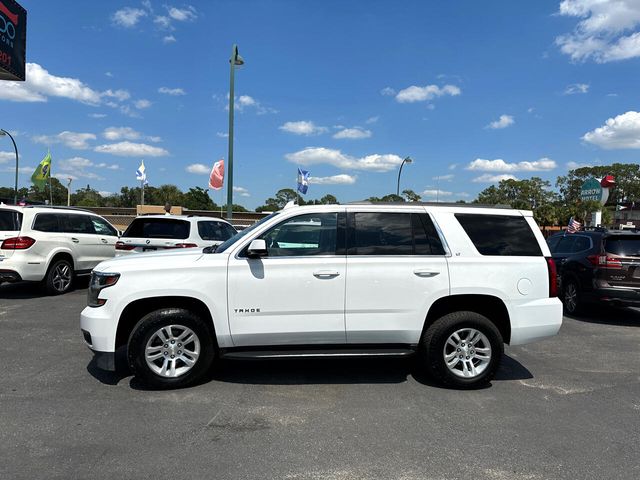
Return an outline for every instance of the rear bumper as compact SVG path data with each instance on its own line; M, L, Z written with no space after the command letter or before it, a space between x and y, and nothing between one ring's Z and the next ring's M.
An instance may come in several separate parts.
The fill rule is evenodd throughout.
M22 281L22 277L21 276L18 272L6 269L0 269L0 283L3 282L17 282Z
M584 294L584 300L622 306L640 306L640 290L638 290L627 288L600 288Z
M550 337L555 336L558 332L562 324L563 314L563 306L559 299L555 298L547 298L528 302L514 304L510 305L511 331L510 345L518 345L535 342Z

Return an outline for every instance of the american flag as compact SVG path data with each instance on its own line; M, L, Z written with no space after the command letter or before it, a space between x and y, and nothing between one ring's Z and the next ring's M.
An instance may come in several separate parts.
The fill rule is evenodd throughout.
M570 233L576 233L579 229L581 225L580 223L576 221L573 217L571 217L568 224L567 228L567 232Z

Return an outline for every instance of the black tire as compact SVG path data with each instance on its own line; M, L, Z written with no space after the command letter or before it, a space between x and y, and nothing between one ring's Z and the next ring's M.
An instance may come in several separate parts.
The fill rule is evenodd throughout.
M580 297L580 291L578 283L574 280L569 278L562 282L563 286L563 294L562 299L565 313L571 315L575 315L581 312L582 308L582 303Z
M65 258L60 258L53 261L50 265L44 280L44 285L46 292L50 295L60 295L68 292L73 288L74 276L73 263Z
M144 316L138 323L131 334L128 343L127 355L129 364L137 379L146 386L163 389L184 387L193 384L202 378L210 367L215 355L215 344L204 321L191 311L179 308L164 308L152 312ZM155 365L156 371L150 366L145 355L148 343L158 350L162 356L150 361ZM189 329L195 336L197 340L185 342L184 346L180 344L179 335ZM172 362L177 375L172 376L170 371L162 375L162 367L169 368ZM166 345L158 344L160 337L156 334L164 328L163 336L168 339ZM185 360L192 361L194 357L196 362L189 366ZM198 356L193 356L197 344L199 351ZM170 358L173 353L175 360ZM180 373L180 369L187 371Z
M440 318L427 328L422 338L419 358L423 367L432 378L446 386L465 389L479 388L488 384L493 378L499 366L504 349L503 338L494 323L484 316L475 312L464 311L450 313ZM460 351L446 342L456 333L460 339ZM463 369L468 370L467 364L479 369L478 374L469 373L468 377L463 377ZM444 355L453 355L451 368L447 366ZM480 337L473 343L472 331L479 332L484 338ZM467 331L472 340L472 345L466 344L464 336ZM470 356L456 358L458 352ZM479 353L487 347L491 350L486 353Z

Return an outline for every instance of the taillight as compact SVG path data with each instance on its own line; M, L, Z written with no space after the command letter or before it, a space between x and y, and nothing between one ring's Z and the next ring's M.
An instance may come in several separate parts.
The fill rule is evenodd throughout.
M134 249L135 247L136 246L125 244L125 243L121 241L117 241L115 245L115 249L118 250L129 251Z
M167 248L192 248L197 247L197 244L191 243L179 243Z
M2 242L0 249L22 250L30 248L36 241L36 240L30 237L21 237L14 237L6 239Z
M558 297L557 278L557 271L555 261L550 257L546 257L547 264L548 268L549 282L549 298Z
M591 255L586 258L593 265L599 267L603 269L622 269L622 264L619 258L606 255Z

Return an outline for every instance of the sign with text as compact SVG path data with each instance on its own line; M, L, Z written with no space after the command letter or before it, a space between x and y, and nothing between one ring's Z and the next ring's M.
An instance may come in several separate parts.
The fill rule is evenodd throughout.
M592 178L585 181L581 188L581 200L586 201L595 201L599 202L603 205L605 204L608 198L609 194L609 188L603 188L600 181L594 178Z
M0 0L0 80L4 80L25 81L26 36L27 12L14 0Z

